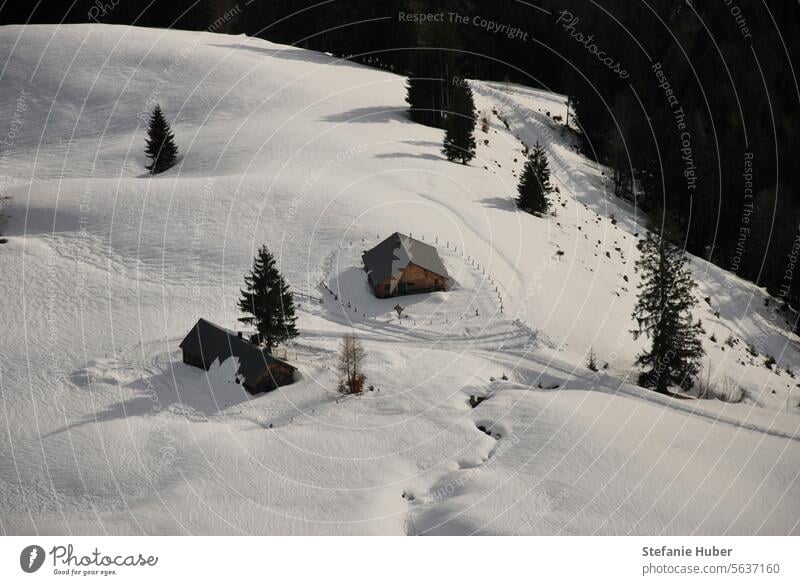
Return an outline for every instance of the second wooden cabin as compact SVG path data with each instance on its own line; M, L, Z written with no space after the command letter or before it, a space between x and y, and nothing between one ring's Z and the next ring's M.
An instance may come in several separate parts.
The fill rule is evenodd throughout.
M448 290L449 278L447 271L435 247L400 233L396 232L362 255L370 286L377 298L384 298L409 294Z

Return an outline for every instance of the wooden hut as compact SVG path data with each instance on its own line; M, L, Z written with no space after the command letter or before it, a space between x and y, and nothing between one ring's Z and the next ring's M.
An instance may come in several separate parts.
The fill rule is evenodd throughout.
M293 382L296 368L290 364L271 355L261 348L244 339L241 333L228 330L201 318L190 331L180 344L183 354L183 362L207 371L216 360L220 364L232 357L237 359L238 365L237 376L244 388L253 394L269 391Z
M384 298L402 295L436 291L444 291L448 289L449 279L447 271L435 247L400 233L396 232L362 255L370 286L377 298Z

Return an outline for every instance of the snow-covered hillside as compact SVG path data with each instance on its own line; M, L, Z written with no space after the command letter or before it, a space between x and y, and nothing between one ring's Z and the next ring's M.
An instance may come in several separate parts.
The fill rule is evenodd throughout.
M670 398L636 387L632 361L643 344L630 338L638 239L644 231L632 206L615 198L603 170L577 152L573 135L550 117L567 114L563 96L517 86L471 82L479 111L490 115L489 132L476 131L477 156L468 167L447 162L440 153L442 133L407 120L403 78L315 53L243 37L98 25L0 28L0 119L12 122L0 152L1 194L13 196L0 257L0 398L0 526L5 533L533 534L800 533L800 389L790 368L800 369L798 342L765 292L697 258L692 261L706 336L705 378L746 391L742 403ZM207 373L183 364L177 345L199 316L235 329L241 280L261 244L269 245L294 290L324 299L322 304L298 295L301 336L286 351L302 374L298 383L255 398L236 385L229 362ZM396 299L373 299L360 266L360 252L397 230L438 246L456 285L451 292L406 297L404 319L393 318ZM514 200L524 144L545 144L558 191L555 216L542 219L516 212ZM143 150L147 115L159 102L173 125L181 155L178 166L154 178L145 175ZM368 350L368 382L376 388L359 399L336 395L335 353L342 334L354 330ZM590 347L605 368L594 374L584 366ZM779 370L764 367L764 356L775 356ZM473 409L469 397L487 398Z

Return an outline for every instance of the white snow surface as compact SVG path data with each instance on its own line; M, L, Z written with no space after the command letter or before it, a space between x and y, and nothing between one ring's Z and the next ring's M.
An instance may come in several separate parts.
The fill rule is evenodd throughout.
M0 157L1 193L12 197L0 255L0 399L0 528L6 534L800 534L800 388L787 370L800 368L798 341L766 292L698 258L691 261L699 286L697 314L706 327L704 372L720 386L726 377L746 391L743 403L671 398L636 387L633 361L644 342L631 340L637 242L644 232L634 207L614 197L607 171L576 151L574 135L546 114L565 116L564 96L508 84L471 82L479 111L491 114L488 134L476 127L477 157L467 166L447 162L440 153L442 132L408 121L403 78L313 52L244 37L99 25L1 27L0 119L10 124ZM182 364L178 344L199 316L236 329L236 299L255 250L268 244L293 290L324 299L322 304L298 295L300 337L284 349L299 371L297 383L254 398L237 385L231 360L207 372ZM450 292L405 297L401 321L392 310L398 299L377 300L368 292L359 254L396 230L438 246L455 285ZM524 145L545 144L553 173L555 217L538 218L516 211L514 200ZM171 122L180 151L179 165L157 177L146 176L143 150L147 115L158 101ZM347 331L355 331L368 351L368 391L360 398L335 394L337 343ZM593 373L584 366L590 347L607 368ZM762 365L766 354L776 357L779 371ZM472 409L469 396L486 398Z

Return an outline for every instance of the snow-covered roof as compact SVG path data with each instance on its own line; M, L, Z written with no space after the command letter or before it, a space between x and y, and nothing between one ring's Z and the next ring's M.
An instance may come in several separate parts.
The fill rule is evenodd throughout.
M363 254L364 265L374 283L380 283L391 276L397 278L409 264L414 264L441 276L447 279L448 273L435 247L400 233L395 232L373 248Z
M267 365L273 362L283 362L262 349L243 338L236 332L229 330L204 319L200 318L181 343L179 348L202 359L204 364L210 364L217 360L220 365L231 357L236 357L239 365L238 374L243 377L243 381L246 386L254 388L259 378Z

